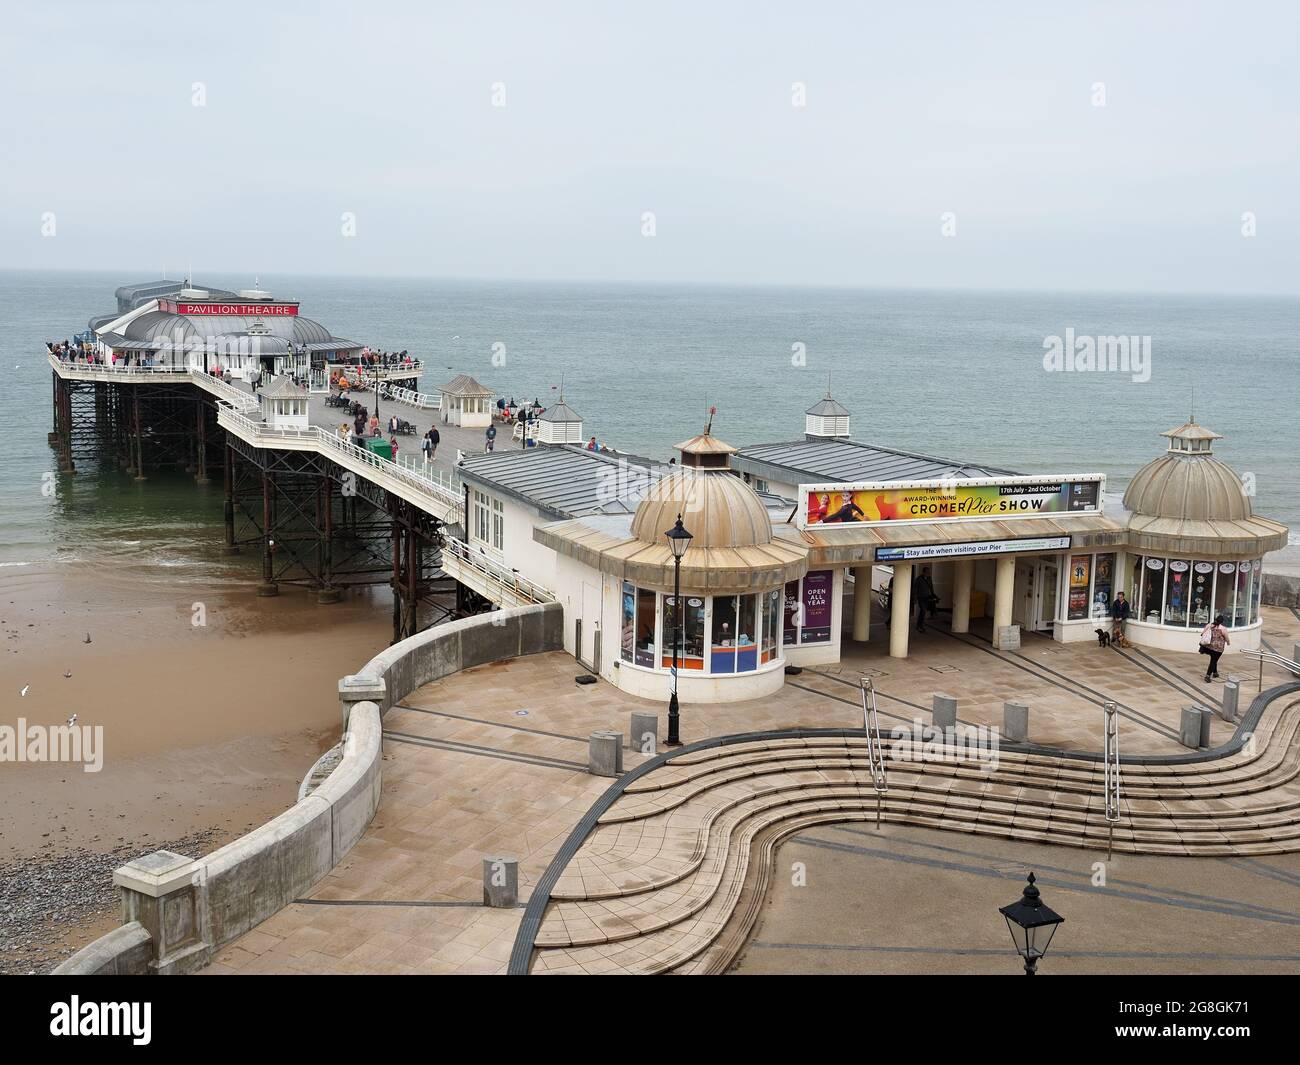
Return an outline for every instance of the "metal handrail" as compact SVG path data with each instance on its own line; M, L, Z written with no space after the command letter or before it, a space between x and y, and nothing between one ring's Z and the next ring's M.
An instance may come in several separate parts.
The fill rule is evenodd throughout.
M166 374L187 375L192 372L189 366L145 366L141 365L121 366L80 361L73 359L61 359L52 352L47 352L47 358L52 366L73 369L79 372L105 376L132 374Z
M867 737L869 762L872 778L872 785L877 797L876 824L879 829L882 813L882 800L887 791L887 780L883 748L881 744L875 692L873 680L865 675L860 677L865 732Z
M220 398L224 399L241 411L257 410L261 407L258 398L254 395L249 394L222 380L196 370L190 370L191 379Z
M536 603L556 602L553 593L529 580L510 568L496 562L483 553L472 550L467 542L447 536L444 540L443 553L449 552L455 557L521 597L526 598Z
M1279 654L1261 649L1257 650L1246 649L1238 653L1258 658L1262 664L1266 662L1280 667L1300 676L1300 662L1288 659Z
M435 497L463 521L463 502L461 494L432 476L382 457L368 449L359 447L333 433L316 426L294 429L273 428L232 410L222 409L218 416L219 424L230 422L246 431L258 442L269 441L301 440L323 445L327 449L336 451L355 462L361 462L411 487Z
M1121 789L1120 776L1121 766L1118 731L1118 705L1110 700L1103 702L1104 748L1103 760L1104 770L1104 810L1108 833L1107 861L1112 858L1114 827L1121 819Z

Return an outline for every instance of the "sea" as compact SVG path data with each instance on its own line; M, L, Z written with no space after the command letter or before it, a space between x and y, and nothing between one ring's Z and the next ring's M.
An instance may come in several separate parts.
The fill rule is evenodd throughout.
M459 372L470 374L508 398L554 400L561 392L602 445L661 459L711 421L715 435L735 445L803 438L805 410L829 392L852 413L851 434L858 440L931 456L986 463L1027 473L1105 473L1112 493L1166 446L1159 433L1194 418L1222 435L1215 453L1254 484L1254 510L1300 531L1300 298L1104 293L915 290L408 279L261 275L260 287L301 301L301 312L341 336L384 350L407 350L425 361L422 389L429 392ZM11 446L0 473L0 570L78 562L171 582L250 577L257 560L220 556L221 487L201 487L182 474L157 474L139 485L112 465L80 462L76 476L60 478L46 435L52 427L50 375L44 343L82 331L92 315L114 311L117 285L157 279L126 269L116 272L0 271L0 394ZM1058 340L1120 336L1150 338L1150 363L1123 371L1046 369L1045 356ZM230 289L251 287L254 277L204 273L195 282ZM1284 558L1300 560L1300 539L1295 531Z

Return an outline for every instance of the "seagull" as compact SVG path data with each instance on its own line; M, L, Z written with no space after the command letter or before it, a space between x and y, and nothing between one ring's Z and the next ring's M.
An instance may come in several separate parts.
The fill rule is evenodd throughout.
M67 727L73 726L77 720L77 715L75 712L67 721Z
M29 690L30 685L24 685L20 692L20 697L25 697Z
M85 639L83 642L89 645L92 641L91 637L88 632Z
M70 671L64 671L66 672L62 675L66 678L70 678L72 675Z

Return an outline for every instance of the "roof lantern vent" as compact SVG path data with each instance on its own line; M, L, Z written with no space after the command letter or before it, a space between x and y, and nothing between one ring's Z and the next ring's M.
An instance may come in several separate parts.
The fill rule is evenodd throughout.
M739 450L711 435L712 418L716 413L716 406L710 406L709 417L703 433L689 440L675 445L681 456L681 463L683 467L707 471L731 472L731 456Z
M844 438L849 436L850 412L843 406L833 399L828 379L828 385L825 397L806 411L805 424L805 434L808 439Z

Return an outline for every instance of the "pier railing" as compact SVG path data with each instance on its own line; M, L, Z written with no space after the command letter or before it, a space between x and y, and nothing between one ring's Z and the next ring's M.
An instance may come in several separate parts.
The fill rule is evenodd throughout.
M520 600L540 604L555 602L555 596L547 589L529 580L507 566L495 561L484 553L475 550L464 541L449 537L444 542L442 553L445 560L448 555L484 575L490 581Z
M455 485L455 480L434 469L423 470L416 464L407 465L392 461L343 439L336 433L314 426L294 429L274 428L232 410L222 409L218 415L218 424L225 428L233 429L243 439L260 446L274 447L292 442L308 445L327 454L334 454L350 463L362 464L424 495L438 507L438 516L452 524L464 521L462 494Z
M394 385L387 385L382 388L381 393L385 398L421 409L432 410L441 409L441 393L427 394Z
M259 402L256 397L204 371L184 366L105 365L60 359L50 352L48 359L52 367L62 376L74 376L81 379L127 382L139 379L158 380L164 377L175 380L187 380L211 393L241 413L259 410Z

